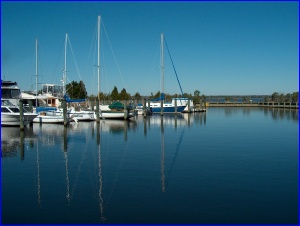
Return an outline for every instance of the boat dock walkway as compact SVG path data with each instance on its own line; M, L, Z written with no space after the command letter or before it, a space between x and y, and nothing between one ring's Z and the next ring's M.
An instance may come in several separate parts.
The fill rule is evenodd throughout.
M299 109L299 102L266 102L252 103L248 103L230 102L206 102L206 107L261 107L278 108L297 109Z

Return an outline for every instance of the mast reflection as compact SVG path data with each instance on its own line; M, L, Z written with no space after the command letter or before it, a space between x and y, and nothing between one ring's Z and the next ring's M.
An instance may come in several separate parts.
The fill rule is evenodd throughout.
M162 152L161 157L161 174L162 188L162 192L165 192L165 170L164 166L165 162L164 164L165 159L164 144L164 124L163 117L161 117L161 126L160 124L161 130L161 148Z
M103 187L102 172L102 168L101 151L100 138L100 133L102 126L102 125L104 121L100 122L102 123L97 123L97 138L98 154L98 168L99 186L99 193L98 191L99 199L99 204L100 218L100 222L104 222L106 219L104 215L104 202L102 192Z

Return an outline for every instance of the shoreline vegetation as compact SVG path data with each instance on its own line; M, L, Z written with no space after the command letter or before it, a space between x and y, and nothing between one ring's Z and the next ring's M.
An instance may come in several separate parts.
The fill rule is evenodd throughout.
M291 93L284 94L284 93L275 92L269 95L209 95L201 94L200 90L195 90L193 93L173 94L164 93L165 99L166 101L170 101L174 98L188 98L195 103L202 101L207 102L239 102L248 103L269 102L292 103L297 103L299 98L298 91ZM160 90L154 94L152 91L149 95L142 96L138 91L133 95L127 92L125 88L123 88L120 93L115 85L113 89L109 94L101 92L99 96L101 102L100 103L117 101L130 100L141 102L144 100L149 100L157 98L161 96ZM89 101L93 101L97 99L98 95L88 95L83 81L78 82L74 81L66 85L67 95L72 99L86 99ZM43 90L39 90L37 94L41 94Z

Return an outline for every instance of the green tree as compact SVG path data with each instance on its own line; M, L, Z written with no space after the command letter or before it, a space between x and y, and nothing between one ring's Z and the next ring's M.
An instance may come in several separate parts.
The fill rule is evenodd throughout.
M114 101L119 99L119 95L118 90L116 86L114 86L114 88L111 93L111 99Z
M299 101L298 96L298 92L293 92L292 95L292 102L298 102Z
M160 91L158 91L153 97L154 98L156 98L160 97L161 93L160 95Z
M124 87L119 95L119 98L122 100L129 100L130 98L130 94L127 93L125 88Z
M199 90L195 90L194 93L193 102L195 103L199 103L200 101L200 91Z
M275 102L278 101L278 95L280 95L276 92L274 92L271 96L271 100Z
M72 82L66 85L66 92L69 97L73 99L82 99L87 98L87 94L85 86L83 82L84 81L80 81L79 83L75 81L72 81Z
M136 92L134 96L135 99L137 100L141 100L142 99L140 93L138 92Z

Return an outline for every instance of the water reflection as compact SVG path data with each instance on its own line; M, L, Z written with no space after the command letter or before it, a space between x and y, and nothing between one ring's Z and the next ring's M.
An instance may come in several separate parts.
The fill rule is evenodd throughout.
M164 132L164 117L161 117L160 125L161 131L161 174L162 188L162 192L165 192L165 161L164 163L165 159L165 152L164 147L165 149Z
M224 212L216 206L227 206L227 202L218 202L232 187L238 187L247 192L249 183L244 186L239 182L245 178L243 171L248 175L248 164L255 167L252 161L262 162L260 170L266 170L265 165L275 159L275 164L268 165L276 171L270 176L275 177L273 189L281 197L285 197L285 177L280 177L282 172L276 163L287 155L285 170L291 179L292 167L296 166L294 155L289 151L285 151L288 155L273 146L264 150L263 143L261 150L254 154L250 147L236 143L236 148L229 148L224 145L228 141L220 136L220 142L201 142L209 139L216 134L216 127L211 127L212 123L206 124L206 117L210 116L210 121L226 122L223 109L213 108L204 113L138 117L130 121L105 120L98 122L82 122L65 127L61 125L44 125L34 124L33 128L26 128L23 135L18 128L2 128L2 146L6 143L6 152L14 153L11 158L3 159L4 179L4 222L17 223L13 215L17 215L18 219L25 219L25 223L121 223L143 223L150 219L148 213L153 209L166 214L155 219L149 223L182 223L174 213L182 213L185 220L193 213L203 213L211 203L216 203L209 211L213 217L215 212L220 211L224 215L233 209ZM239 110L239 118L246 116L255 123L255 113L261 118L265 114L273 118L294 120L299 117L286 109L287 116L282 117L281 112L274 113L269 109L248 109ZM257 199L259 203L266 196L271 200L269 189L264 189L270 185L263 180L249 188L254 192L263 194ZM231 193L232 197L237 196L232 201L235 206L242 209L248 199L235 193ZM214 219L207 218L202 222L202 216L193 215L192 223L215 223ZM227 109L228 115L235 116L235 109ZM55 219L48 213L60 212ZM240 212L238 211L228 217L237 217ZM283 187L277 188L278 181L282 181ZM2 157L9 157L9 154L2 151ZM293 143L284 150L294 149ZM239 149L243 150L243 155L239 158ZM241 136L241 141L247 141L246 137ZM181 210L180 206L185 206L188 210ZM232 175L233 180L223 176ZM259 178L262 174L258 173L254 176ZM250 137L256 139L256 133ZM14 175L10 169L16 169ZM22 186L14 186L20 182ZM24 211L17 212L21 207ZM282 135L279 130L276 135ZM258 186L262 190L255 190ZM288 187L286 191L294 189ZM243 198L245 202L239 202Z
M106 218L104 215L104 208L103 191L103 187L102 172L102 168L101 151L100 132L101 132L104 121L97 123L97 137L98 155L98 166L99 188L99 193L98 191L99 199L99 204L100 218L100 222L102 222L106 220Z
M36 137L31 128L25 127L24 131L19 129L21 128L15 127L1 127L1 157L16 157L18 154L18 150L20 150L20 159L24 161L25 155L25 147L30 147L33 145L33 141Z
M255 107L246 107L242 108L236 107L223 107L225 108L219 107L221 108L215 108L211 109L212 110L217 111L224 112L225 116L229 117L234 116L240 113L242 109L242 114L245 116L249 116L256 113L263 112L265 116L271 116L272 119L277 120L284 120L286 119L294 121L298 123L299 119L299 113L298 109L280 108L271 108L263 107L265 108ZM209 109L208 108L208 112L211 110Z
M299 113L298 109L293 109L283 108L285 109L277 108L264 108L264 113L267 117L268 116L270 115L275 121L280 120L284 120L286 119L294 121L297 123L298 123L299 119Z

